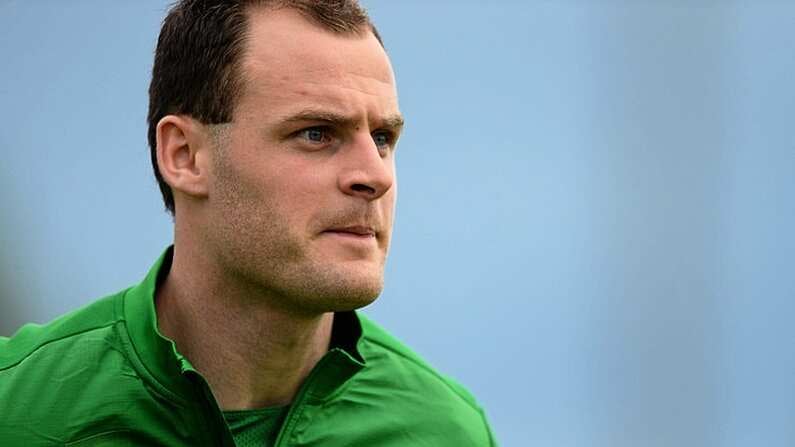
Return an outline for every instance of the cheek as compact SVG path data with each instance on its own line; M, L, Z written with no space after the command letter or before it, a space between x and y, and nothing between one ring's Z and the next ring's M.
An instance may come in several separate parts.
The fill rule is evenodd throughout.
M335 187L334 180L320 169L314 169L301 165L296 166L286 165L276 172L271 172L269 177L262 180L271 195L271 199L285 209L310 212L314 209L321 208L325 200Z
M331 198L336 187L334 180L329 174L317 168L313 169L305 164L292 162L280 164L281 168L261 172L258 179L249 178L248 182L251 188L256 190L256 199L259 203L250 203L250 206L267 208L268 217L279 222L292 234L312 233L323 219L333 205Z

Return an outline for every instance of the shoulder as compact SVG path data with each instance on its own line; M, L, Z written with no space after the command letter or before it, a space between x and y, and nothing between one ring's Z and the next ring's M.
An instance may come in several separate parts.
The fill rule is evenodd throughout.
M128 363L118 325L122 321L119 309L123 292L106 297L43 325L33 324L25 325L9 338L0 338L0 414L4 415L0 422L0 445L15 445L27 442L36 445L45 441L65 441L76 434L74 430L80 430L81 422L97 418L97 405L99 401L121 397L133 383L121 376L132 377L123 370Z
M380 326L363 315L359 314L362 327L362 338L359 347L367 365L363 377L372 385L384 389L382 399L391 401L391 408L401 411L404 417L409 419L413 428L426 424L443 433L447 440L454 432L456 436L462 436L462 445L494 445L493 438L483 410L471 393L463 386L448 376L439 372L419 355Z
M21 363L41 350L60 350L69 345L71 341L84 335L113 325L118 321L117 310L117 301L122 293L106 297L62 316L44 325L30 323L23 326L14 334L10 338L0 337L0 372L7 371L16 367Z
M456 404L475 409L479 409L477 402L470 392L453 379L439 372L413 350L392 335L379 325L366 317L359 315L362 325L364 354L368 361L385 362L390 369L402 372L416 381L416 385L434 389L446 395Z

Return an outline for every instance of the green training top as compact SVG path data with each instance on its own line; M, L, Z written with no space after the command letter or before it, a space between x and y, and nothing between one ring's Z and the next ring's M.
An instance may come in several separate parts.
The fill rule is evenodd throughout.
M10 338L0 337L0 446L236 446L228 425L247 421L226 420L203 377L176 351L175 344L158 333L154 303L155 288L167 276L173 251L170 247L140 284L102 299L44 325L27 324ZM331 349L319 361L300 388L278 428L274 446L492 446L496 444L481 408L464 388L440 374L378 326L355 311L335 314Z
M269 447L274 445L277 436L283 419L287 412L289 407L278 407L274 408L269 408L252 410L234 411L224 411L223 414L232 434L237 447Z

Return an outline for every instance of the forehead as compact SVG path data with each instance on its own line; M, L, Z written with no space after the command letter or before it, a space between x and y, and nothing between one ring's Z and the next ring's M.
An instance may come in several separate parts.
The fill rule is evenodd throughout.
M359 35L340 35L324 29L305 18L296 11L287 9L271 10L253 8L249 13L249 28L243 56L241 62L241 71L244 81L244 98L253 97L277 105L281 102L311 101L316 105L326 102L334 103L338 106L356 100L361 103L365 102L380 109L397 109L397 95L393 72L387 55L373 34L369 32Z

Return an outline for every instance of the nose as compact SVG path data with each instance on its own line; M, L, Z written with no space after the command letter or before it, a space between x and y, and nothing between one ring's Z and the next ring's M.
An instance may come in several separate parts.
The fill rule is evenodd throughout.
M340 188L344 194L363 198L370 201L380 198L394 185L394 166L392 154L382 157L375 143L369 133L355 139L345 151L343 166L338 179Z

